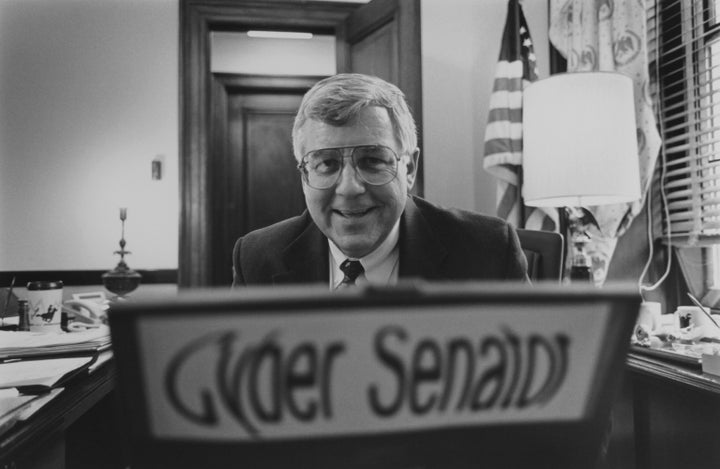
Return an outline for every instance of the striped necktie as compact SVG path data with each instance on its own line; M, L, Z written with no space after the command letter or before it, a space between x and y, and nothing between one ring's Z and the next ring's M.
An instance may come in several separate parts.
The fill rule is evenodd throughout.
M360 262L361 261L346 259L340 266L341 271L344 273L344 277L342 281L338 286L337 289L341 289L350 287L355 286L355 281L359 275L361 275L364 271L364 269Z

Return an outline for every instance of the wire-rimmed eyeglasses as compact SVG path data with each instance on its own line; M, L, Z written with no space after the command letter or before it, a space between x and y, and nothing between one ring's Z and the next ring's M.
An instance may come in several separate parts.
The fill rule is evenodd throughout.
M395 151L388 147L381 145L363 145L359 146L318 149L306 153L298 165L304 181L310 187L316 189L328 189L336 185L342 172L345 162L345 156L349 151L356 173L363 182L375 186L381 186L389 183L397 177L398 163L400 158Z

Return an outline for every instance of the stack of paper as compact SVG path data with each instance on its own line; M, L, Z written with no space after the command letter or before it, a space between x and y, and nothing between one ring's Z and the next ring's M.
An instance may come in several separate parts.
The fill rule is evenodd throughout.
M16 423L26 418L56 396L64 386L76 377L91 373L109 360L112 356L109 328L105 324L99 327L71 333L45 333L0 331L0 435Z
M31 393L43 392L60 385L79 372L84 371L95 360L95 356L85 356L83 357L72 357L32 360L21 360L0 364L0 388L17 388L24 392Z
M110 348L111 342L110 338L109 327L103 325L99 327L79 332L63 333L65 332L54 333L18 332L0 331L0 362L14 359L99 352Z

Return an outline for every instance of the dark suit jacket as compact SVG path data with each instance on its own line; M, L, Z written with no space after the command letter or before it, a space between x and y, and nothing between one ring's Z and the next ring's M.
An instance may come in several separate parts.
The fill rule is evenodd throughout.
M501 219L461 210L445 210L417 197L409 197L401 218L399 240L399 278L422 278L428 280L527 280L527 263L514 229ZM329 284L329 276L327 239L312 221L310 214L306 211L301 215L249 233L237 241L233 252L234 286L257 284L317 283Z

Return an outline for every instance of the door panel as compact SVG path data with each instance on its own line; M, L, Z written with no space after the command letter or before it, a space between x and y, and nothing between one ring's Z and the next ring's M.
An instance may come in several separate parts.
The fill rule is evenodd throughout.
M269 225L281 220L301 213L304 209L304 201L299 174L295 167L295 161L292 149L291 133L294 117L300 104L301 96L259 94L261 95L236 95L231 101L231 112L229 116L231 136L240 137L233 140L229 150L239 165L244 167L245 177L237 181L244 187L240 209L244 214L241 234Z
M338 72L355 72L375 75L395 84L404 92L418 129L418 146L422 149L422 74L421 65L420 4L419 0L372 0L349 15L338 30L336 51L338 67ZM423 195L423 153L421 152L417 178L412 192L418 195Z
M377 76L387 81L397 83L399 78L398 74L397 43L394 39L397 33L397 23L391 22L379 28L371 33L362 40L354 44L350 45L350 68L354 71L361 71L364 73Z
M214 140L211 146L215 149L211 174L212 184L212 216L210 222L213 241L210 285L229 285L232 280L232 251L235 241L241 236L251 231L302 213L305 207L300 178L292 151L292 126L303 95L319 77L309 77L293 80L291 89L287 87L287 79L251 77L240 75L223 74L216 84L214 96ZM272 85L279 87L272 91Z

